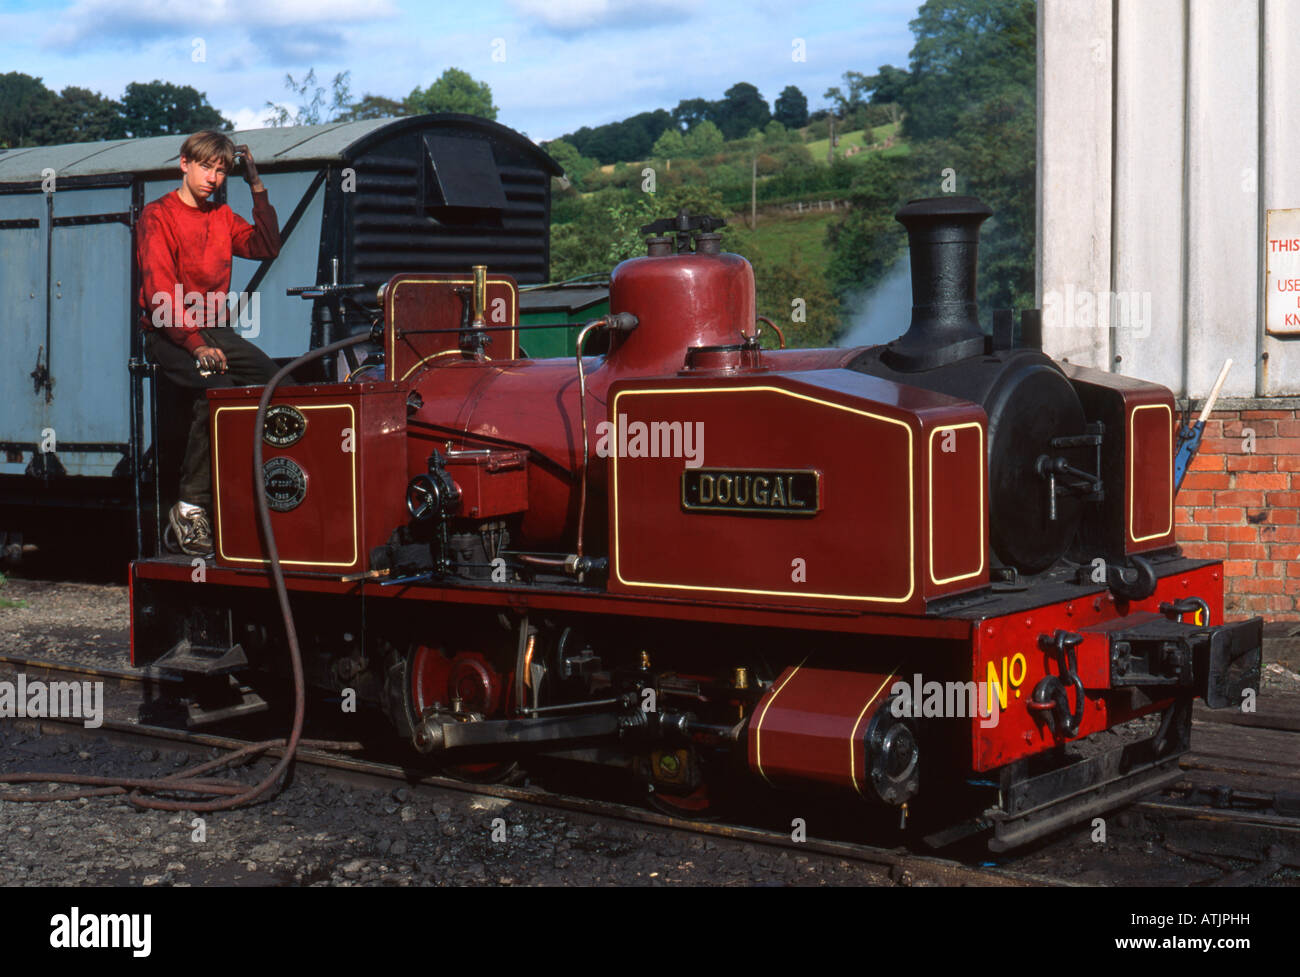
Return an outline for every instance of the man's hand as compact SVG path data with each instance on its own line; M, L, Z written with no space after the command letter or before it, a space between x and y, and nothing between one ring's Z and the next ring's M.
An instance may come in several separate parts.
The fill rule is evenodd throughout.
M235 150L237 156L242 157L245 169L244 178L254 193L263 190L264 188L251 153L246 145L238 145Z
M222 373L227 371L227 361L224 353L221 349L210 346L202 346L197 349L195 353L200 369Z

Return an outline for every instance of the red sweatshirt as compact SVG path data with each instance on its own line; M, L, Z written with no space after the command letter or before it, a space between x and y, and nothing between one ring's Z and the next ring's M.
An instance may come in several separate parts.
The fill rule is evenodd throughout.
M158 328L168 339L193 353L204 344L197 330L221 326L227 319L226 295L231 285L232 255L259 260L277 257L281 246L277 218L264 190L252 193L254 224L250 225L225 205L204 204L197 208L184 204L175 190L145 206L138 221L137 256L141 273L140 305L144 310L143 329Z

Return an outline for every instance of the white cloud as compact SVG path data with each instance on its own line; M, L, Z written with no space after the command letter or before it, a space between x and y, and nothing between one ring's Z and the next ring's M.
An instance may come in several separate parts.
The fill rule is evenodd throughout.
M667 18L678 19L689 16L701 7L700 0L510 0L510 6L521 16L535 21L552 30L565 33L614 26L633 28L637 26L652 27L662 26Z
M347 23L366 23L398 16L399 12L392 0L215 0L183 7L183 17L172 0L78 0L60 14L57 22L43 39L48 48L97 40L142 39L163 36L187 36L215 30L301 27L326 28Z
M718 98L737 80L755 84L770 104L785 85L798 85L816 109L827 86L840 84L843 70L872 71L882 63L905 65L912 40L906 26L920 0L874 0L867 4L820 0L480 0L466 9L411 0L209 0L178 15L173 0L44 0L40 13L0 13L0 33L7 41L5 68L39 76L55 91L70 83L119 98L126 84L157 79L194 87L240 128L261 128L267 100L288 102L291 112L302 102L283 84L286 72L300 82L311 66L328 95L334 73L350 68L352 96L372 93L401 100L414 86L426 87L451 65L491 85L502 123L542 140L658 108L671 109L682 97ZM791 37L806 38L808 61L791 62ZM80 40L51 48L41 40L52 29ZM206 39L206 62L191 61L192 38ZM507 60L492 61L494 38L505 37Z
M232 112L222 113L233 122L235 131L263 128L264 124L263 120L270 114L270 110L265 108L259 109L245 107Z

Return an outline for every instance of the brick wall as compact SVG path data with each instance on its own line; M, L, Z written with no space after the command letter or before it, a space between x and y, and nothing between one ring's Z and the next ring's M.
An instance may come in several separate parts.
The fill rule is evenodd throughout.
M1300 406L1290 406L1290 401L1269 401L1256 407L1227 405L1207 420L1202 445L1176 499L1177 541L1189 557L1225 560L1225 612L1230 617L1260 615L1270 620L1300 620Z

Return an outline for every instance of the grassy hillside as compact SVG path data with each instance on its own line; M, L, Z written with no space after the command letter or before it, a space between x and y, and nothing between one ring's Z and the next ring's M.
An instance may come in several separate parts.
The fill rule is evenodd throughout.
M745 214L731 215L723 239L725 248L748 258L754 267L758 313L772 316L782 327L790 346L825 346L838 334L842 324L839 303L829 287L825 274L830 258L826 243L826 232L832 222L842 219L843 213L822 212L788 213L777 210L759 214L757 230L750 231L745 224ZM804 308L807 319L799 321L792 316L792 301L796 298Z
M867 147L867 151L880 152L887 156L902 155L907 153L908 149L907 145L901 141L901 123L890 123L873 128L872 133L874 138L873 147ZM857 130L840 136L835 155L842 156L849 147L863 148L863 131ZM827 152L829 145L829 138L807 143L807 148L817 162L825 163L827 159ZM891 139L895 139L895 144L886 149L880 149Z
M556 279L603 271L623 258L644 253L638 226L684 206L693 213L725 214L724 249L747 257L754 266L758 311L779 322L791 346L824 346L833 341L843 327L841 303L826 273L833 260L827 232L845 219L845 209L786 211L780 204L790 201L842 200L850 195L859 175L881 170L881 155L908 151L899 138L900 125L892 124L873 128L873 143L846 160L846 150L864 144L862 131L844 134L837 149L841 157L832 168L825 165L828 140L807 144L750 140L726 144L721 152L702 159L675 160L671 170L662 160L603 165L553 201L552 274ZM759 211L756 230L747 227L752 157L757 150L763 154L758 185ZM640 192L643 166L658 168L658 189L653 199Z
M724 246L760 263L789 261L792 257L799 258L818 268L823 268L830 258L826 246L826 231L830 224L843 216L843 212L810 211L803 213L759 213L757 230L750 232L746 224L748 214L735 214L728 217L728 227L724 231Z

